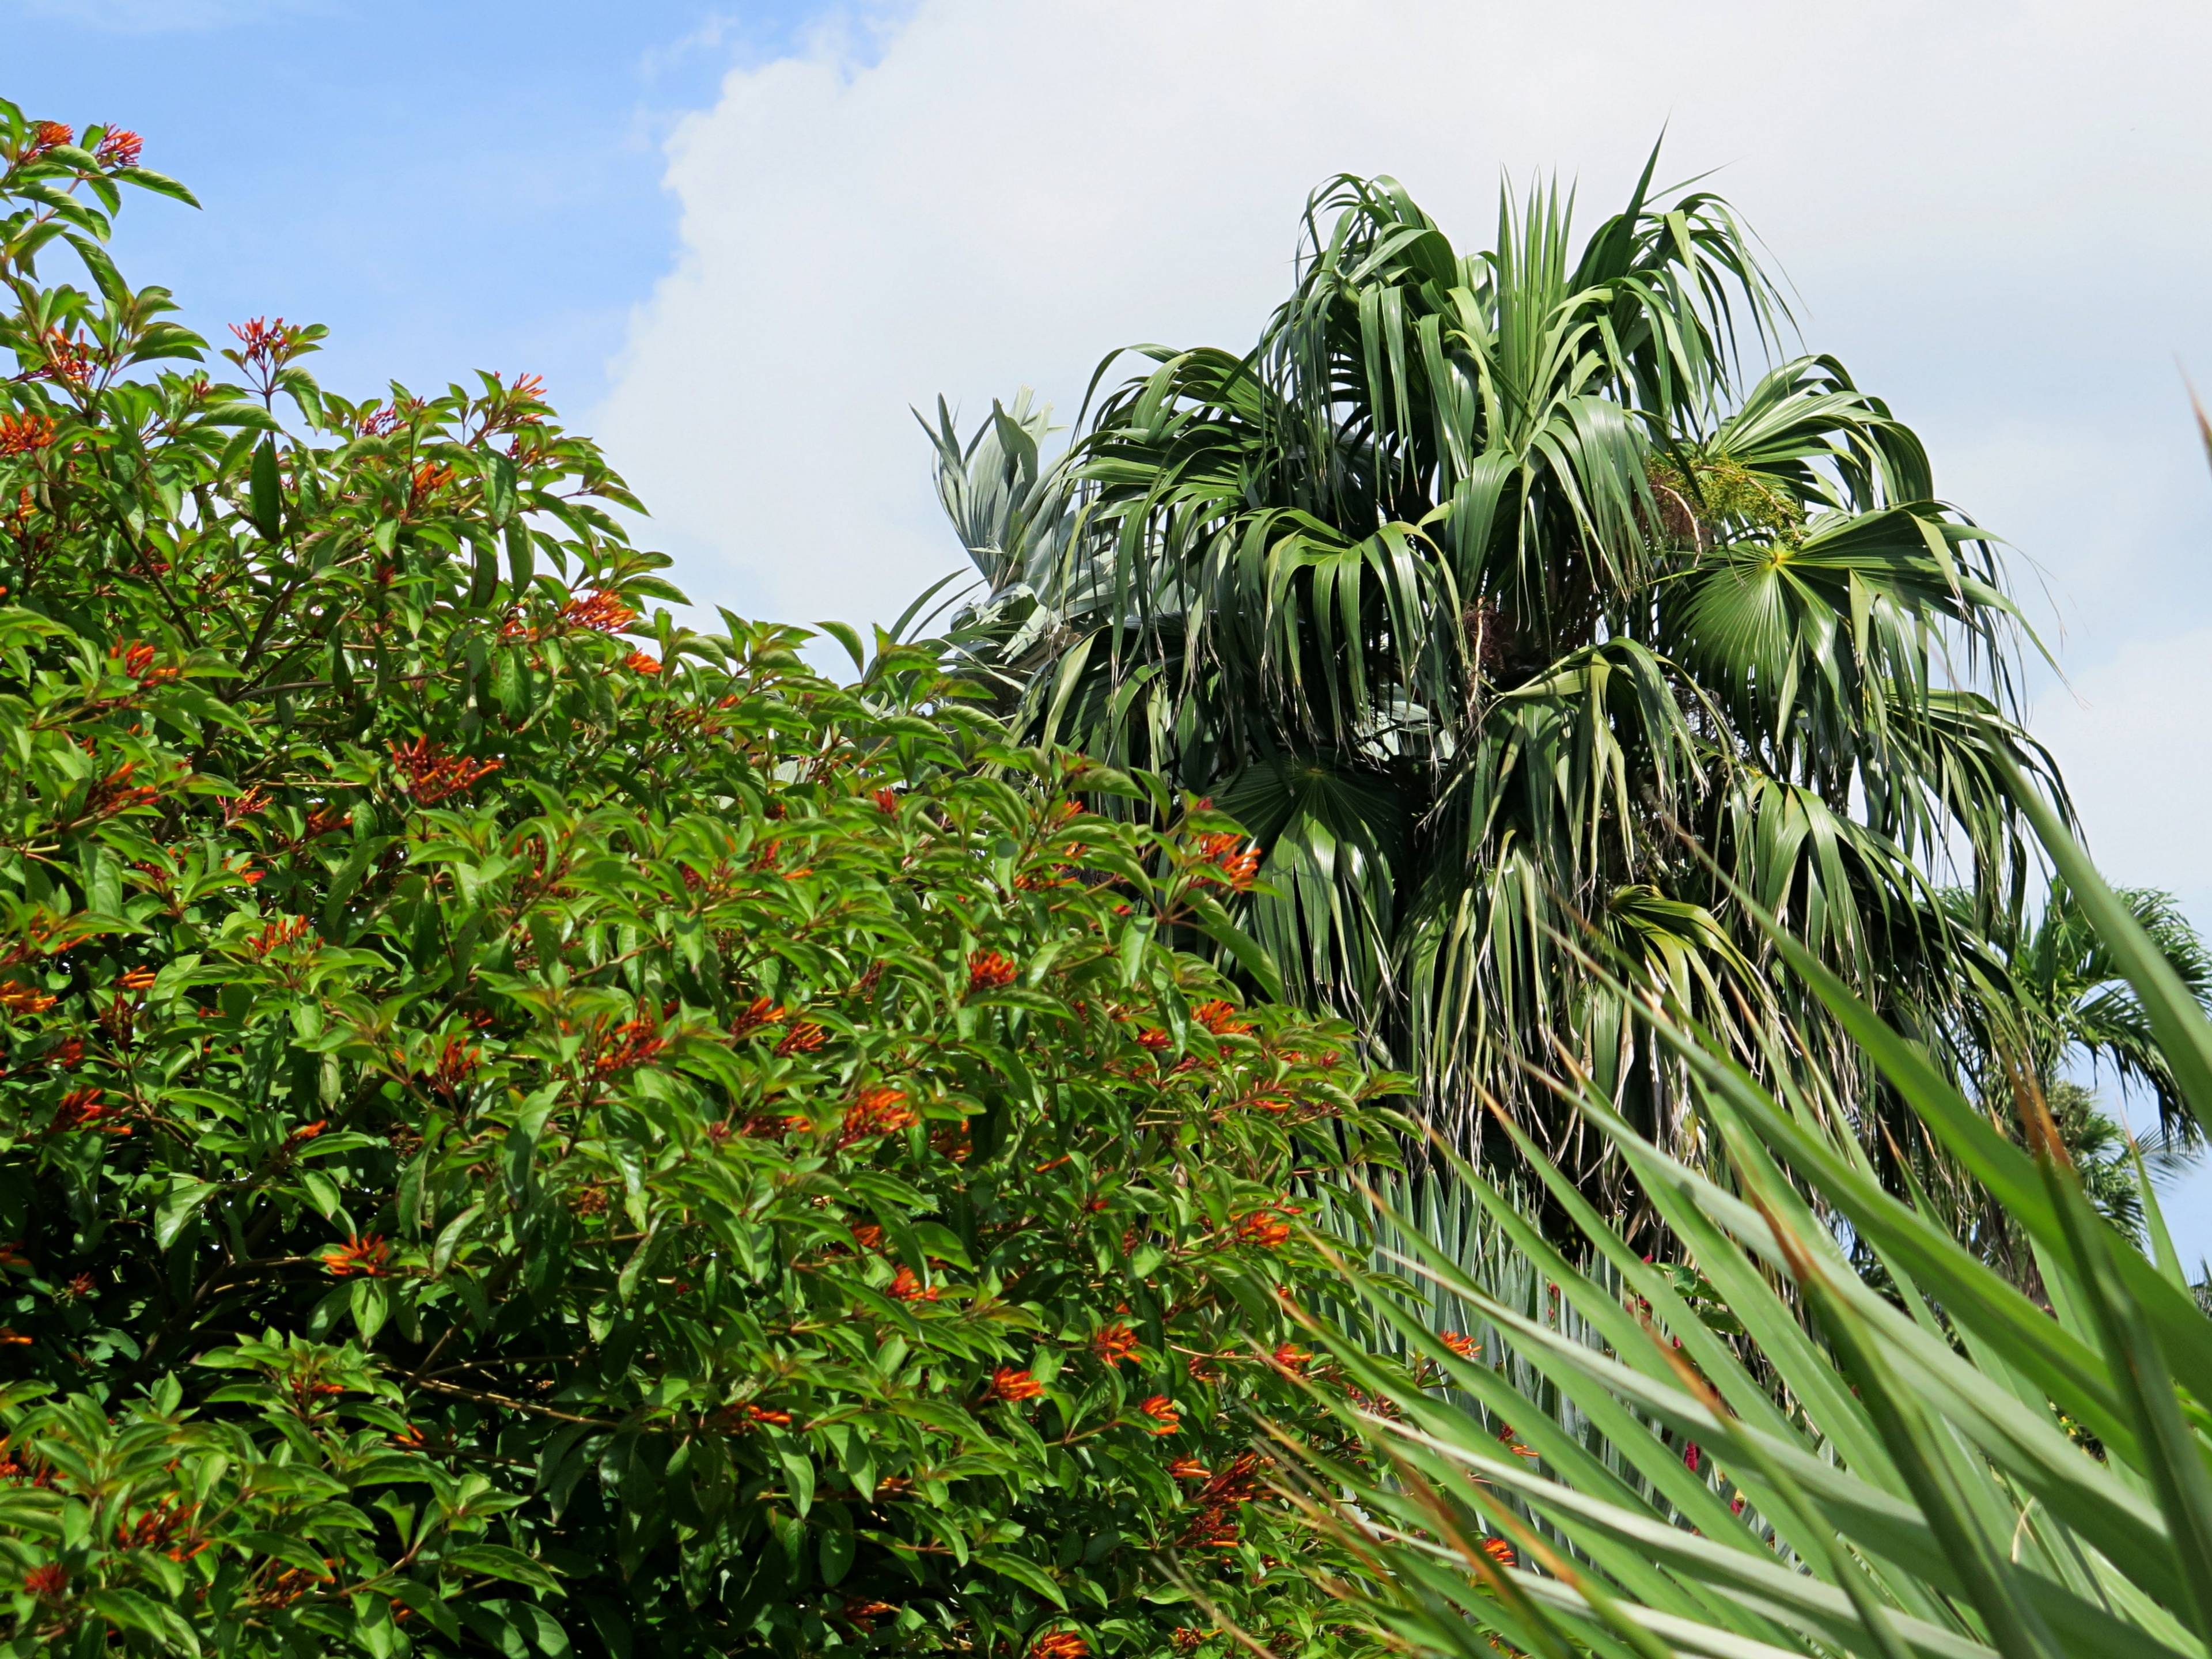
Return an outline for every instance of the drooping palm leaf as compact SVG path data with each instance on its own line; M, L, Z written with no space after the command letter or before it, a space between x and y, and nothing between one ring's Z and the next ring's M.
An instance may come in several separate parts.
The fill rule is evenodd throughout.
M1392 1476L1364 1479L1285 1445L1316 1521L1358 1543L1370 1569L1346 1607L1418 1652L1466 1653L1491 1636L1522 1652L2171 1658L2212 1652L2212 1329L2170 1258L2155 1262L2096 1214L2030 1078L2018 1099L2025 1149L1835 974L1777 926L1769 935L1789 965L1927 1129L1992 1192L2033 1243L2048 1305L2008 1282L1921 1207L1887 1189L1853 1136L1824 1133L1815 1113L1767 1088L1680 1007L1653 1012L1648 1030L1691 1075L1698 1123L1723 1151L1705 1171L1675 1159L1621 1119L1587 1073L1559 1079L1633 1173L1635 1186L1686 1249L1672 1268L1644 1261L1533 1141L1522 1148L1581 1234L1571 1245L1545 1240L1485 1174L1460 1164L1459 1188L1558 1295L1549 1306L1498 1291L1511 1273L1484 1266L1401 1203L1376 1237L1425 1295L1375 1300L1408 1350L1430 1360L1437 1387L1390 1397L1358 1347L1318 1328L1346 1382L1385 1403L1316 1383L1392 1462ZM2100 880L2046 808L2028 808L2075 898L2077 921L2137 1000L2187 1110L2212 1112L2212 1024L2157 939ZM1443 1300L1482 1351L1436 1334Z

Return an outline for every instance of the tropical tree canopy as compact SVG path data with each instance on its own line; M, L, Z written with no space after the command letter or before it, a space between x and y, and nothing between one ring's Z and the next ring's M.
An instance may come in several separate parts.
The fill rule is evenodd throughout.
M1961 1033L1960 955L2021 905L2032 865L2005 778L2017 770L2065 810L2056 770L2017 722L2018 616L1992 539L1938 497L1920 441L1829 356L1780 356L1787 310L1729 208L1706 191L1653 191L1649 166L1625 207L1578 243L1556 188L1502 200L1493 246L1463 254L1395 181L1340 177L1311 199L1296 286L1249 349L1142 348L1152 368L1103 392L1060 462L1042 460L1043 413L1019 402L963 443L948 412L933 428L945 502L990 591L957 617L949 638L1042 735L1157 769L1237 816L1266 852L1248 914L1291 990L1342 1010L1420 1079L1430 1114L1468 1129L1484 1091L1540 1108L1523 1070L1563 1042L1639 1127L1679 1142L1683 1101L1585 951L1739 1036L1792 994L1745 913L1749 900L1908 1026L1948 1042ZM1966 889L1965 912L1948 911L1929 883L1942 872Z
M1289 1524L1249 1445L1248 1403L1343 1443L1300 1389L1289 1306L1342 1293L1336 1269L1292 1224L1299 1173L1358 1146L1376 1080L1349 1060L1352 1035L1287 1008L1243 1010L1213 969L1162 942L1231 879L1173 799L1147 792L1154 829L1076 810L1079 757L1024 749L951 701L926 653L878 653L854 689L807 673L798 631L737 623L709 638L644 614L672 592L610 512L630 501L591 444L563 431L529 378L358 404L322 392L302 365L313 331L241 324L226 368L108 259L108 215L133 186L177 195L126 133L27 121L0 102L0 1651L8 1654L677 1656L751 1652L1165 1653L1211 1629L1154 1563L1180 1547L1207 1596L1273 1640L1332 1652L1303 1560L1322 1540Z

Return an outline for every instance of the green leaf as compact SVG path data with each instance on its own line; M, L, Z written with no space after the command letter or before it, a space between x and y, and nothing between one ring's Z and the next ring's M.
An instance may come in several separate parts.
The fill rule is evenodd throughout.
M283 504L279 464L273 437L267 437L255 448L252 465L248 507L248 517L264 538L274 542L281 538Z

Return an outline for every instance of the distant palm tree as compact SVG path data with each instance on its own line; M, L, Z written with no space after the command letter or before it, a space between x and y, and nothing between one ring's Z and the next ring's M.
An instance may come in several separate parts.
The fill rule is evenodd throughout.
M1310 202L1296 287L1249 352L1143 347L1152 369L1107 392L1057 464L1042 459L1045 414L1022 401L964 443L942 404L935 428L942 492L989 591L957 617L950 638L1040 735L1083 744L1104 762L1155 769L1242 818L1267 853L1246 919L1293 993L1341 1009L1420 1080L1432 1115L1468 1130L1486 1091L1541 1120L1547 1095L1526 1077L1567 1048L1641 1126L1667 1139L1683 1133L1681 1093L1625 1017L1619 988L1666 985L1752 1059L1783 990L1730 881L1909 1028L1935 1039L1962 1030L1960 957L2020 914L2031 870L2008 781L2019 775L2066 810L2055 767L2016 720L2016 616L1993 543L1936 495L1921 442L1829 356L1796 356L1746 377L1738 348L1773 354L1787 312L1729 207L1710 193L1654 194L1649 165L1626 205L1577 248L1557 190L1502 200L1494 246L1463 255L1393 180L1338 178ZM1933 872L1965 885L1963 913L1939 902Z
M2006 1023L1989 1045L2027 1068L2048 1092L2073 1065L2086 1065L2095 1077L2108 1073L2124 1088L2145 1091L2155 1102L2163 1133L2186 1142L2202 1134L2145 1006L2123 974L2118 961L2069 886L2054 881L2039 916L2005 941L2003 982L1978 1001ZM2118 889L2116 896L2189 994L2202 1006L2212 1010L2212 952L2169 894L2146 889Z

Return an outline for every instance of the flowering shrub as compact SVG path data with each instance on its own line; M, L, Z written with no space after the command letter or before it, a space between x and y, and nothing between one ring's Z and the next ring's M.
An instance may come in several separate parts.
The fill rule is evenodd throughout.
M9 1652L689 1654L848 1649L1022 1656L1191 1652L1213 1626L1157 1561L1283 1653L1339 1646L1254 1440L1253 1410L1328 1438L1285 1310L1341 1281L1294 1224L1301 1170L1364 1155L1370 1117L1346 1030L1249 1006L1170 935L1222 926L1216 894L1249 875L1217 822L1067 756L1020 749L953 703L923 656L884 647L853 688L806 672L795 631L738 623L709 638L647 611L672 592L609 514L629 500L589 444L562 432L530 377L361 405L324 393L300 366L318 331L263 320L234 330L236 384L213 381L159 289L129 289L100 247L119 185L179 191L137 168L137 138L31 124L0 104L0 261L21 304L0 330L19 367L0 398L0 1625ZM33 257L73 245L92 285L40 287ZM1123 823L1070 803L1119 793L1139 808Z

